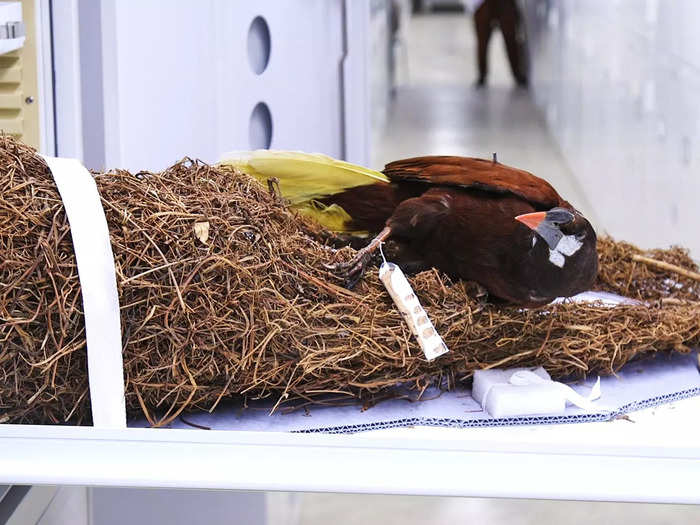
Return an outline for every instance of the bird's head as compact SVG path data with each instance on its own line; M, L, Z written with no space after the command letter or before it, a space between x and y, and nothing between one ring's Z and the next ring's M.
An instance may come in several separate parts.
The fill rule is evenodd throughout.
M514 218L529 227L542 239L546 242L557 266L563 266L565 256L572 256L577 252L589 236L595 241L595 233L587 220L577 211L556 207L547 211L529 213L518 216ZM533 245L537 241L533 238Z

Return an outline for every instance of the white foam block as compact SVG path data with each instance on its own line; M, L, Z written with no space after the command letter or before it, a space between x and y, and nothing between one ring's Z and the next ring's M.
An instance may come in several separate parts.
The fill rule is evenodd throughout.
M478 370L474 372L472 391L472 396L483 408L485 395L496 385L503 384L508 385L513 374L519 371L531 371L543 379L548 380L552 379L544 368L539 367L537 368L524 368L496 369Z
M584 410L592 410L604 408L592 402L601 397L599 377L586 398L569 386L552 380L545 370L540 367L533 369L520 368L483 370L475 372L472 396L492 417L505 417L564 413L567 402L571 403Z
M529 415L556 414L564 413L566 406L566 400L554 382L540 384L522 385L517 386L504 384L494 385L486 397L485 403L481 405L492 417L497 418Z

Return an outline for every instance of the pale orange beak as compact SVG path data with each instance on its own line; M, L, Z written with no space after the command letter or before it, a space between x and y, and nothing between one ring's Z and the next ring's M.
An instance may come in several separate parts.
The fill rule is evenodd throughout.
M523 214L515 217L516 220L524 224L533 230L536 230L539 225L545 218L547 212L532 212L534 213Z

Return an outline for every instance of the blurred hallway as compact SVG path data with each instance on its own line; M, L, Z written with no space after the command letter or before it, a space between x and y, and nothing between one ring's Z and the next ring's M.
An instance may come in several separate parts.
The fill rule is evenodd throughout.
M476 43L471 16L460 13L419 14L411 18L406 41L399 49L396 93L388 108L385 128L375 131L376 139L372 153L372 164L376 169L395 159L428 154L447 154L488 158L496 151L500 162L528 170L550 181L562 195L596 223L595 211L587 201L547 129L544 117L528 91L515 87L506 58L504 42L499 32L494 32L489 48L490 70L486 89L473 88L476 77Z

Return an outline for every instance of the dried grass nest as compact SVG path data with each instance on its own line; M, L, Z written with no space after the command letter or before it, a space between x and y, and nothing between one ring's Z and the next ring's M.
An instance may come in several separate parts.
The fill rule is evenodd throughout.
M697 273L697 267L683 248L643 252L629 244L601 238L599 245L601 268L596 288L634 297L648 303L613 307L567 303L526 310L489 304L471 283L455 282L433 270L409 278L451 352L427 363L376 275L371 271L354 291L345 290L322 264L352 257L352 248L333 249L333 236L302 219L248 176L186 159L160 173L98 172L95 177L110 228L120 297L127 408L130 415L144 414L152 423L164 423L193 408L209 410L231 395L250 399L269 398L282 404L378 398L400 382L420 392L433 383L449 389L483 367L543 365L555 378L613 373L635 355L666 349L685 351L700 341L700 282L633 259L644 255ZM86 369L86 349L80 289L70 231L59 194L44 162L31 148L2 135L0 147L0 422L89 424L91 420Z

